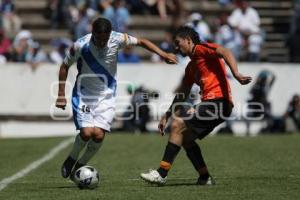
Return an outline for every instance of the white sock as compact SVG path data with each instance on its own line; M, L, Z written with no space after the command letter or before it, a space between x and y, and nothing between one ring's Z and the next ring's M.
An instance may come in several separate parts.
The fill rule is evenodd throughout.
M101 142L96 142L91 139L89 142L88 142L86 151L84 153L78 161L80 164L84 164L84 165L97 153L100 148L102 144L102 140Z
M75 139L75 141L73 145L73 147L70 153L70 157L71 157L75 160L77 160L80 153L85 146L87 142L88 141L84 141L81 137L80 134L78 134Z

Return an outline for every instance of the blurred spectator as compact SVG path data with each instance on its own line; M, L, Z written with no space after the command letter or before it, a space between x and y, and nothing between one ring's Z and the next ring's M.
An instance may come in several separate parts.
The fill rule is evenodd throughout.
M243 45L247 50L247 56L249 61L258 61L261 48L261 47L263 40L260 28L260 18L257 11L254 8L250 7L247 0L235 0L236 6L237 7L232 13L228 19L229 24L233 27L237 29L242 35L244 40L244 45Z
M51 24L52 28L56 28L60 25L61 25L65 24L68 20L68 15L67 17L66 11L67 3L69 3L69 0L48 0L47 3L47 5L45 9L45 13L44 15L46 18L51 20Z
M125 0L130 13L133 14L146 14L158 12L156 6L156 0Z
M299 63L300 61L300 50L299 52L300 46L300 21L298 27L296 31L289 39L288 43L289 47L289 51L291 62L294 62Z
M81 9L85 9L88 10L88 8L93 4L88 0L66 0L66 4L68 8L69 14L71 18L71 21L76 22L79 20L80 11Z
M168 17L168 13L170 13L171 17L171 24L172 28L177 29L182 23L185 18L185 11L184 0L157 0L157 7L160 17L162 20L166 20Z
M291 132L295 132L299 130L300 130L300 98L297 94L293 96L291 101L290 101L286 112L284 116L285 122L286 131Z
M1 30L0 28L0 63L2 63L2 64L6 62L6 61L10 59L11 43L9 39L5 36L4 30Z
M26 56L28 52L30 43L33 42L31 32L27 30L21 30L16 36L13 43L13 47L12 56L11 60L15 62L26 62Z
M66 6L68 10L68 15L70 19L68 21L68 25L70 28L73 35L73 40L75 40L79 38L87 33L91 30L90 24L91 18L93 18L96 14L96 10L94 10L97 6L98 5L96 0L95 1L91 0L67 0Z
M92 10L94 11L92 12L97 12L101 10L99 10L100 8L100 4L101 6L100 1L102 0L88 0L88 8Z
M232 2L232 0L218 0L219 4L223 7L225 7L231 4Z
M220 25L216 33L215 38L216 43L217 43L231 50L236 59L239 60L242 43L242 37L240 33L240 32L230 26L227 21L228 17L228 14L226 13L222 13L220 16L219 21Z
M189 17L187 25L188 26L192 27L199 35L201 41L210 41L212 38L211 32L209 27L207 23L204 20L201 14L199 13L192 13Z
M300 0L294 0L294 14L292 15L290 27L287 44L289 47L290 53L289 51L290 55L291 62L300 62L300 50L299 52L300 44Z
M103 4L104 9L103 16L111 21L113 30L119 32L127 32L127 27L129 24L130 17L129 14L128 10L124 7L124 1L122 0L113 0L111 4Z
M137 88L136 87L132 85L128 85L127 90L127 91L132 97L130 103L130 105L127 110L123 115L123 116L126 120L123 121L123 125L122 130L125 131L132 131L147 132L147 124L150 120L150 109L148 104L150 99L159 97L159 95L157 91L151 91L141 86Z
M173 38L173 33L172 29L168 29L165 31L164 38L164 39L159 46L161 49L168 53L174 53L175 49L174 48L173 41L172 36ZM158 55L153 53L151 59L151 61L156 62L163 62L163 60Z
M126 46L128 47L125 47L122 51L118 53L118 62L123 63L139 63L140 61L140 59L138 55L133 52L133 48L130 46Z
M33 71L35 71L40 64L48 61L47 56L44 51L40 48L40 44L37 42L31 42L29 46L29 48L25 58L26 62L30 65Z
M74 38L75 40L91 32L91 24L89 16L87 14L87 9L86 7L82 7L79 11L78 21L75 23L74 32Z
M55 39L51 41L51 45L56 48L55 49L51 51L50 56L49 54L50 60L51 62L57 64L61 64L63 62L64 56L65 58L67 48L71 46L72 42L72 41L66 38L61 38L63 39Z
M259 74L255 82L250 91L251 97L249 101L247 102L249 103L248 107L250 111L248 114L249 117L254 118L259 118L263 115L263 119L266 123L266 125L261 132L270 132L271 129L273 125L273 118L271 110L271 104L268 98L271 88L273 85L275 80L275 76L273 72L266 70L262 70ZM247 133L249 133L250 126L250 122L248 120L247 125ZM256 111L261 109L261 105L264 109L260 112Z
M295 34L296 33L299 26L300 16L300 0L294 0L294 10L292 15L290 27L289 34L291 36Z
M21 27L21 20L16 13L14 2L13 0L2 0L1 6L1 10L3 23L3 27L6 33L6 36L11 39L15 37L16 34L20 31Z
M253 62L259 62L260 60L260 54L263 42L263 38L261 33L257 32L253 32L248 38L248 61Z

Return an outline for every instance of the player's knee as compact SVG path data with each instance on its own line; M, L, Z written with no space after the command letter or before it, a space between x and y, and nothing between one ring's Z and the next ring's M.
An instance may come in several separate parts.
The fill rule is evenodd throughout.
M183 137L183 140L182 145L184 149L192 148L193 146L197 145L195 141L197 139L197 135L193 134L194 133L188 130L186 131L185 132L185 133Z
M93 140L98 141L102 141L104 139L105 135L105 131L103 129L99 128L94 128L93 136Z
M194 145L195 147L194 141L189 140L185 139L183 139L183 141L182 145L184 149L188 149L193 147Z
M183 120L179 118L176 118L172 121L171 126L171 130L175 130L182 129L185 127L184 121Z
M93 132L93 128L82 128L80 131L80 135L83 140L88 141L92 136Z

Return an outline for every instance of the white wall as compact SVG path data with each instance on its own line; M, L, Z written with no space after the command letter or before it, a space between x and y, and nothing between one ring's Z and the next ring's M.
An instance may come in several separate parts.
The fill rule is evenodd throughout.
M5 65L0 65L0 92L1 96L0 103L0 115L8 114L27 115L25 114L48 115L51 108L54 104L57 91L58 70L58 66L47 64L43 65L34 72L25 64L7 64ZM132 83L136 85L143 85L148 88L160 91L161 98L152 102L157 107L163 104L168 105L173 97L173 91L181 79L184 71L184 67L166 65L162 64L143 63L137 65L133 64L119 65L118 72L118 108L123 108L128 102L129 97L126 92L126 87L128 83ZM264 69L270 69L276 76L276 80L270 94L270 99L273 105L273 110L275 115L281 115L285 110L288 102L294 93L300 93L300 66L289 64L254 64L240 63L239 68L241 73L253 76L255 78L260 71ZM249 97L249 92L251 85L243 86L239 85L235 80L231 79L232 92L236 106L246 101ZM68 81L70 82L67 91L67 96L71 96L72 85L76 76L76 68L74 65L71 69Z
M58 71L59 66L55 65L45 64L41 66L33 73L27 64L16 64L12 63L10 64L0 65L0 115L50 115L50 111L54 106L57 89ZM118 70L118 84L117 112L121 112L127 105L130 97L126 94L126 87L128 83L132 83L136 85L143 85L150 89L158 90L161 96L159 99L151 101L154 115L159 115L166 110L173 98L173 91L181 80L185 66L174 66L162 64L145 63L139 64L129 64L119 65ZM274 114L279 115L283 114L292 95L296 93L300 94L300 66L291 64L274 64L268 63L260 64L240 63L239 68L241 73L255 77L261 70L266 69L270 70L276 74L276 80L270 94L270 100L272 104ZM231 79L231 84L235 105L235 112L239 114L241 111L241 106L249 97L249 91L252 85L243 86L239 85L235 80ZM67 96L71 97L71 90L77 73L75 65L71 68L68 81L71 83L67 90ZM54 110L57 115L71 114L71 109L69 105L67 111Z

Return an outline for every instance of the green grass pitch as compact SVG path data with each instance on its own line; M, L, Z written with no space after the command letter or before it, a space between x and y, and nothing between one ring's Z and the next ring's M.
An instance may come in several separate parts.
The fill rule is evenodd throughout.
M219 200L241 200L250 199L275 200L280 199L295 200L300 199L300 134L251 137L239 137L223 136L209 137L199 142L211 173L216 181L217 185L211 187L194 185L197 178L197 174L183 152L179 154L169 174L167 185L160 187L148 184L139 179L140 172L157 167L162 156L168 138L153 134L145 135L119 134L107 135L106 140L101 150L90 163L100 172L101 181L99 187L94 190L80 190L70 181L60 177L60 167L71 147L62 151L53 159L45 163L24 177L13 182L0 192L0 200L60 200L95 200L154 200L158 199L183 200L204 200L208 199ZM4 178L12 175L25 167L32 162L40 158L65 138L45 138L43 139L0 139L0 181Z

